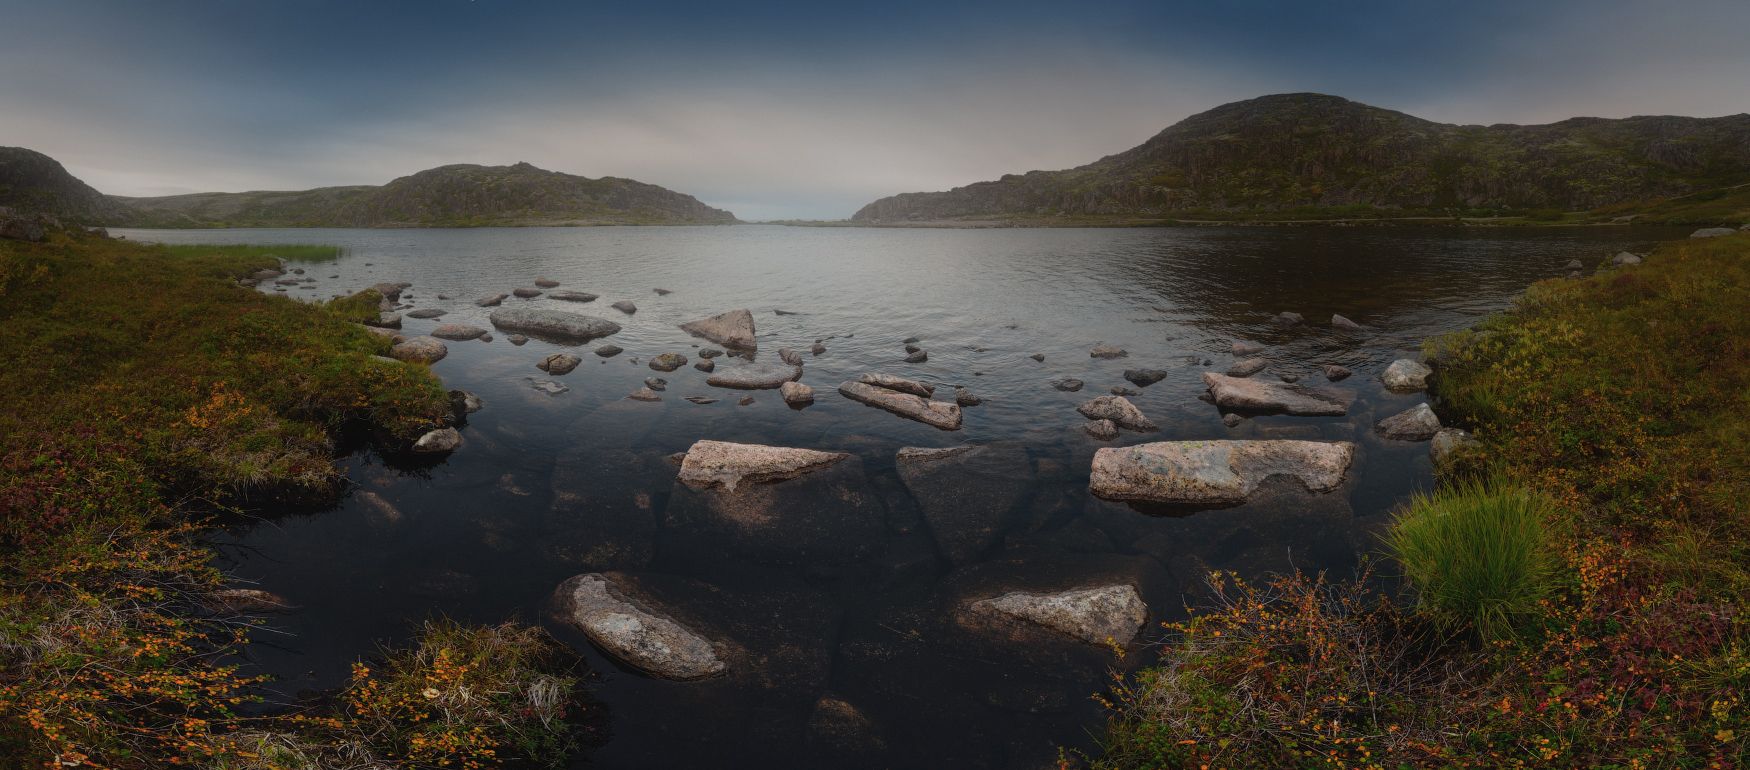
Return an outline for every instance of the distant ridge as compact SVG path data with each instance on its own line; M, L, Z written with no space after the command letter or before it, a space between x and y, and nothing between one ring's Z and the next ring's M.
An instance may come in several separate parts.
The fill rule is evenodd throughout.
M707 206L694 197L635 180L611 177L595 179L540 169L526 162L508 166L446 165L396 179L383 186L327 187L301 191L261 191L237 193L202 193L161 197L110 197L123 213L105 224L150 227L439 227L554 225L730 224L737 221L732 213Z
M853 222L892 223L992 219L1107 218L1195 218L1199 215L1344 214L1367 210L1482 216L1548 210L1588 210L1629 202L1661 199L1750 181L1750 115L1704 118L1659 116L1619 119L1575 118L1548 125L1461 126L1438 123L1328 95L1300 93L1266 96L1221 106L1177 122L1138 147L1063 171L1035 171L934 193L905 193L873 201L854 214Z
M21 147L0 147L0 206L20 212L49 214L70 223L99 224L122 215L122 207L72 175L57 161L47 155Z

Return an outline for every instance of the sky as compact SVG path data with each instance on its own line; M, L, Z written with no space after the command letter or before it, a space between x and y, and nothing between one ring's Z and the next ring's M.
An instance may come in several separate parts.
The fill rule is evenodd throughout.
M1574 116L1725 115L1750 111L1750 0L1469 0L1272 0L981 2L886 0L882 3L464 0L0 0L0 143L44 151L101 192L135 196L373 184L446 163L530 164L571 174L630 177L687 193L748 220L846 218L868 201L899 192L941 190L1010 173L1077 166L1135 146L1179 119L1222 104L1271 93L1318 91L1451 123L1542 123Z

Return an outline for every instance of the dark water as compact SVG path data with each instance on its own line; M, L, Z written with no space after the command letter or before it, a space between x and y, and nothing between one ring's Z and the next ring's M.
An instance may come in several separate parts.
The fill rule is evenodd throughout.
M1047 635L1005 637L958 625L954 609L969 598L1126 580L1140 589L1156 622L1181 617L1207 569L1353 571L1394 504L1432 481L1425 444L1380 441L1369 426L1422 400L1381 391L1377 372L1430 337L1505 307L1528 283L1676 233L1632 229L1494 230L1343 229L973 230L738 228L126 231L128 238L181 242L332 243L348 249L339 262L302 265L319 283L290 294L319 299L381 281L412 281L412 305L449 310L440 320L405 320L412 335L445 321L490 325L471 299L549 277L602 298L589 306L538 298L533 305L607 316L626 328L610 340L628 352L607 361L588 354L557 397L534 391L525 380L555 345L455 342L434 371L487 402L463 429L466 445L440 465L396 469L370 453L344 459L350 478L392 502L405 516L389 523L354 496L333 510L279 517L216 535L225 568L301 605L250 651L258 670L276 675L284 696L343 684L349 664L436 614L482 623L515 617L545 623L601 673L592 690L609 711L610 739L574 763L577 767L1048 767L1059 745L1091 749L1105 717L1089 696L1104 689L1107 673L1149 663L1146 647L1117 660L1109 651ZM1163 429L1157 434L1126 433L1117 444L1173 439L1286 437L1357 441L1361 449L1348 487L1325 497L1277 489L1244 506L1175 516L1150 515L1087 495L1088 466L1098 443L1084 436L1075 406L1120 384L1124 368L1163 368L1171 374L1131 399ZM684 684L651 679L601 656L580 634L545 617L547 599L565 577L603 569L629 572L649 592L711 621L706 633L737 645L744 663L719 679ZM780 496L764 526L726 526L676 481L668 456L703 438L851 451L858 459L837 472L839 497ZM677 324L739 306L754 310L763 356L825 338L828 350L805 367L819 402L799 412L764 390L746 407L689 366L671 374L663 403L625 401L651 372L642 362L661 352L696 352ZM1347 365L1358 400L1347 418L1261 417L1228 429L1200 395L1203 358L1224 370L1234 338L1269 344L1267 377L1289 372L1321 385L1320 363ZM971 387L987 404L967 409L963 431L943 432L838 397L836 384L870 370ZM963 476L905 480L895 470L896 449L989 443L988 461ZM844 699L869 719L865 734L840 741L808 723L821 696ZM1368 334L1335 333L1326 321L1335 311L1373 328ZM1102 340L1128 349L1124 360L1091 360L1087 349ZM929 363L904 365L901 339L920 337ZM1285 330L1270 320L1279 310L1303 313L1309 324ZM1082 393L1056 392L1047 382L1068 376L1088 382ZM638 303L634 317L607 307L620 298Z

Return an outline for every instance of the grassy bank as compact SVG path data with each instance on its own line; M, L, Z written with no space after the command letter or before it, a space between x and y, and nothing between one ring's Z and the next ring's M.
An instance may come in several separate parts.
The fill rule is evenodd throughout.
M238 287L235 278L278 264L276 256L322 256L333 251L309 247L157 247L57 233L44 245L0 240L0 440L0 757L0 766L211 767L325 767L369 761L400 767L479 764L537 745L555 747L572 680L549 670L554 650L536 631L432 626L417 645L384 655L386 665L360 668L339 709L251 720L237 715L256 682L219 661L246 642L251 623L195 538L203 515L229 505L264 499L327 500L342 489L333 463L334 435L347 424L368 425L389 441L405 440L445 419L450 407L440 384L425 368L378 358L388 343L352 322L375 307L375 296L312 306Z
M1750 235L1670 243L1639 266L1532 286L1513 312L1429 345L1437 365L1433 396L1444 423L1469 428L1479 440L1442 468L1440 490L1407 506L1382 542L1380 569L1405 576L1405 592L1385 595L1354 581L1290 575L1260 586L1217 580L1217 602L1178 627L1160 666L1119 684L1105 756L1095 764L1105 768L1421 767L1734 768L1750 759L1750 502Z

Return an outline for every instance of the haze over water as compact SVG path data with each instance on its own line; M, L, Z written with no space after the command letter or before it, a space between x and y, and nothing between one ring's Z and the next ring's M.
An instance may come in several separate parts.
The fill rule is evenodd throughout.
M1426 230L1406 228L923 230L742 227L425 230L119 231L131 239L195 243L327 243L347 249L337 262L300 264L318 283L289 290L296 299L328 298L384 281L409 281L412 306L449 311L437 320L404 319L409 335L446 322L491 326L472 300L549 278L601 298L583 305L544 298L505 301L609 317L625 329L606 340L626 349L609 360L544 342L453 342L434 370L448 386L480 394L486 409L468 417L461 451L414 468L361 451L343 461L351 480L391 501L405 516L389 522L354 495L330 511L237 525L217 535L226 569L299 605L248 651L256 670L275 675L283 698L344 684L350 663L382 640L403 640L420 619L439 614L486 624L514 617L545 623L599 672L591 687L609 711L603 744L577 757L576 768L803 766L824 747L808 725L823 695L848 701L869 717L876 740L849 759L874 767L1049 767L1058 745L1089 747L1105 715L1089 696L1105 687L1104 671L1150 663L1147 651L1116 662L1108 651L1075 642L1020 646L957 626L952 609L967 597L1125 579L1141 587L1153 623L1181 617L1205 569L1353 571L1396 502L1432 484L1427 444L1381 441L1370 426L1425 397L1383 393L1376 376L1393 359L1416 354L1424 340L1506 307L1527 284L1673 234L1653 229ZM1087 495L1088 462L1099 446L1198 438L1307 438L1356 441L1361 448L1344 490L1324 496L1279 487L1240 507L1160 515ZM618 665L545 611L554 588L568 576L602 570L630 571L665 600L694 603L721 621L707 631L747 648L761 666L707 682L662 682ZM702 438L845 451L856 455L836 505L777 509L769 526L717 527L666 459ZM802 381L817 389L817 404L793 411L774 392L717 390L690 366L664 375L644 365L657 353L698 351L678 324L741 306L754 311L762 358L822 340L827 352L807 359ZM1290 374L1323 385L1322 363L1347 365L1357 400L1346 418L1256 417L1229 429L1202 396L1201 372L1225 370L1234 339L1267 344L1265 379ZM880 371L973 390L986 404L966 409L964 430L947 433L838 397L838 382ZM1162 430L1095 442L1074 407L1119 385L1129 368L1168 369L1168 377L1130 397ZM973 477L908 483L894 468L898 448L988 444L992 461ZM565 348L586 359L554 397L530 388L538 360ZM624 400L651 375L670 381L660 404ZM1126 348L1126 359L1092 360L1087 350L1100 341ZM927 364L902 363L909 336L930 354ZM1369 326L1364 334L1331 329L1332 312ZM1058 392L1049 382L1070 376L1087 382L1082 392ZM1284 328L1271 319L1282 310L1304 314L1307 324ZM630 317L607 306L625 298L639 307Z

